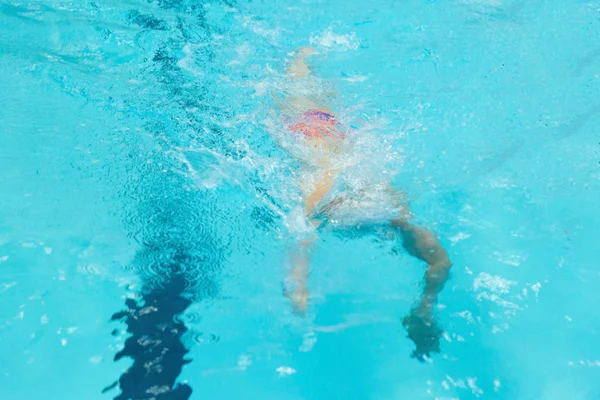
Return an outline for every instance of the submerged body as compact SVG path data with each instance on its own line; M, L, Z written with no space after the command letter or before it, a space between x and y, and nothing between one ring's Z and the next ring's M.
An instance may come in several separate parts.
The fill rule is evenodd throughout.
M287 280L286 294L290 299L296 312L302 314L306 311L309 298L307 285L311 249L317 244L318 233L325 221L335 221L334 225L344 227L387 224L390 230L400 237L405 248L409 253L427 263L423 294L418 304L403 321L409 336L416 345L415 356L421 359L433 352L439 352L439 338L442 332L436 325L433 316L433 307L448 275L451 264L447 254L433 233L411 222L413 218L402 193L391 186L389 182L374 181L364 183L359 187L341 187L335 183L346 166L340 162L341 156L360 151L348 143L343 126L334 112L320 98L319 94L304 89L297 91L283 100L278 105L288 132L304 147L304 167L300 186L304 205L301 216L296 215L297 219L309 220L309 234L299 239L297 247L293 255L293 265ZM310 47L298 50L287 70L288 81L304 88L302 83L314 79L305 60L315 52Z

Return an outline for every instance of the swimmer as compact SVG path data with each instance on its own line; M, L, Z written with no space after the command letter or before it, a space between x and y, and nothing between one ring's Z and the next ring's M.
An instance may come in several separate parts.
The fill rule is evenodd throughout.
M372 186L350 196L343 193L334 193L335 184L343 169L334 161L342 152L353 151L345 143L346 136L343 128L335 113L325 104L327 96L308 90L294 91L278 103L278 108L289 133L295 136L298 143L302 143L309 158L305 168L307 172L301 181L308 182L308 173L313 179L313 185L302 184L303 217L311 223L314 229L309 237L301 239L293 256L292 268L286 281L286 295L290 300L296 313L305 314L309 299L308 282L310 253L318 238L317 233L323 222L323 216L330 217L343 205L347 208L357 204L356 211L360 212L361 199L376 196L379 200L371 204L392 204L397 211L384 216L384 221L391 230L399 236L406 251L427 264L422 297L402 322L410 338L417 346L412 355L420 360L434 352L439 352L439 339L442 332L437 326L433 313L438 296L449 276L449 271L452 265L447 253L433 233L413 222L414 218L409 211L403 194L387 184L384 190L379 187ZM308 57L316 53L314 49L307 47L297 50L286 71L287 84L292 85L301 85L314 78L307 62Z

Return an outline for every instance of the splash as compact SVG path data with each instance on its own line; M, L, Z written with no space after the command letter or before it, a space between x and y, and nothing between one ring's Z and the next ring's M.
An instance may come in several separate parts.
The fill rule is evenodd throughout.
M483 289L494 293L498 293L505 294L509 293L511 286L516 285L516 282L505 279L499 276L494 276L484 272L482 272L474 281L473 286L475 290Z
M317 36L311 36L310 43L323 49L324 50L343 51L356 50L359 48L360 42L355 33L345 34L335 34L330 26L329 28Z
M285 177L291 174L290 166L282 160L263 156L251 150L249 145L245 141L241 140L236 143L237 148L243 149L244 157L235 158L204 147L190 148L180 148L177 154L179 158L186 167L195 184L195 188L201 190L218 190L226 186L235 187L250 195L276 215L283 216L286 212L284 204L290 204L292 198L298 197L291 186L285 184Z
M198 44L186 43L182 49L184 56L177 62L177 66L186 71L197 77L203 77L203 72L194 59L194 55L196 50L207 45L203 44Z
M336 177L334 186L313 217L324 218L337 225L375 224L390 220L401 212L400 195L391 185L403 165L402 147L397 145L404 135L404 131L391 129L385 118L369 116L370 110L364 110L361 104L350 107L343 104L332 83L313 76L297 81L290 81L275 75L273 82L275 105L267 114L263 124L270 137L299 165L293 175L294 180L284 183L295 188L294 193L311 193L327 171L335 171ZM338 112L333 112L339 124L339 130L343 132L344 140L331 144L321 145L289 129L290 122L309 108L322 109L324 104ZM296 196L290 206L294 211L287 216L285 223L290 232L308 234L314 229L304 218L300 206L301 197Z

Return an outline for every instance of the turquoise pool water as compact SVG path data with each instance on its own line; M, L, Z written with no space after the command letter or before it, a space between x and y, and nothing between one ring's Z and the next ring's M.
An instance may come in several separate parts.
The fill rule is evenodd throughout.
M139 0L80 2L79 1L0 1L0 238L0 399L526 399L600 399L599 294L600 154L600 1L445 1L255 1ZM400 323L419 295L424 266L396 243L368 230L324 230L313 257L310 287L312 296L307 317L295 316L282 292L290 240L288 215L298 204L295 161L273 141L272 93L277 90L289 52L306 44L316 47L315 72L338 89L337 107L364 140L365 170L378 173L409 194L418 221L438 233L454 264L436 314L445 332L440 352L423 364L410 357L413 347Z

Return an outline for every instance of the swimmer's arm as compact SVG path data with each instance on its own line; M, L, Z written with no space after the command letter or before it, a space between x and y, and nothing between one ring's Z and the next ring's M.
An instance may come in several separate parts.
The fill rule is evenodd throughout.
M286 70L286 74L293 79L300 79L308 77L311 73L310 69L306 62L306 58L315 53L316 52L313 48L309 47L303 47L298 49L293 59Z
M307 285L309 271L310 247L317 237L316 230L312 236L300 242L297 249L294 253L292 259L292 268L287 278L287 287L285 293L290 300L296 313L301 314L305 314L309 298L309 293ZM335 170L325 169L322 177L315 187L314 191L304 195L304 210L305 216L309 216L323 199L334 184L337 174ZM313 220L312 223L315 227L318 226L318 220Z
M335 182L337 175L337 171L333 170L326 170L323 176L316 185L314 191L305 197L304 204L305 202L305 215L308 216L311 214L327 194Z
M305 314L309 298L309 293L307 284L309 275L310 247L316 238L316 235L301 241L298 245L298 247L292 256L292 268L286 280L286 285L285 294L290 300L294 309L294 312L301 315Z

